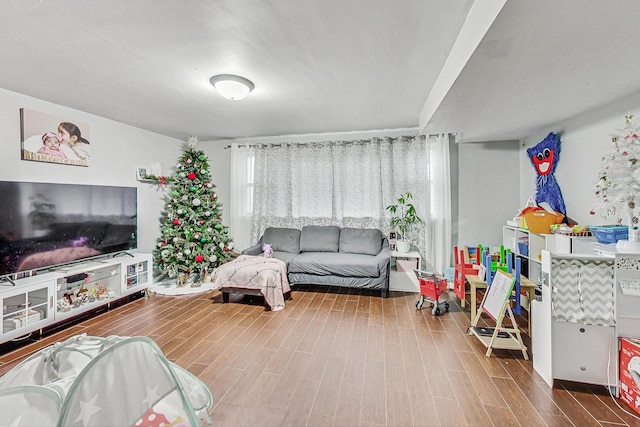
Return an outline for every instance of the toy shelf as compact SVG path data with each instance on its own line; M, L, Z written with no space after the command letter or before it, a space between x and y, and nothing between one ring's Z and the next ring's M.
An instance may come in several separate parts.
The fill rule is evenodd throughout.
M546 249L551 250L554 244L554 235L550 234L538 234L513 226L503 226L503 244L505 248L511 250L512 252L526 261L523 266L523 274L532 281L539 285L540 281L542 251Z

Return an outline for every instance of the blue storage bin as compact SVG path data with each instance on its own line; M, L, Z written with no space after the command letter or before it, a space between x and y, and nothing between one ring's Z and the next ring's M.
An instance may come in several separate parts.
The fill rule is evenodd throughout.
M518 242L518 253L524 256L528 256L528 243Z
M607 244L611 243L615 243L619 240L624 240L628 239L628 227L626 226L604 225L606 226L590 226L589 228L595 236L599 243Z

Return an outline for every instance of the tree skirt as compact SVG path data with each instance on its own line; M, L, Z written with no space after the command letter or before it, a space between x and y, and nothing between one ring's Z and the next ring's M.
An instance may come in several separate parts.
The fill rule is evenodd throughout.
M178 295L195 294L207 292L218 289L218 286L211 282L205 282L194 285L192 282L182 287L177 287L176 278L168 279L154 283L154 285L149 288L149 291L161 295Z

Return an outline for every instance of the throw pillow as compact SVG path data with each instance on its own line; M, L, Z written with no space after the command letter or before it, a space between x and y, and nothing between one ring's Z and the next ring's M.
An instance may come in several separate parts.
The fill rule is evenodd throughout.
M342 228L340 235L340 241L339 252L376 255L382 250L382 232L377 229Z

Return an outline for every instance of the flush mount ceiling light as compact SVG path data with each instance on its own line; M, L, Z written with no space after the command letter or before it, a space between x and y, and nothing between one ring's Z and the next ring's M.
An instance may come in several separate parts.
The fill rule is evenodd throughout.
M226 74L222 74L211 77L210 82L218 92L222 96L228 99L235 100L239 100L245 98L255 87L251 81L245 78L236 75Z

